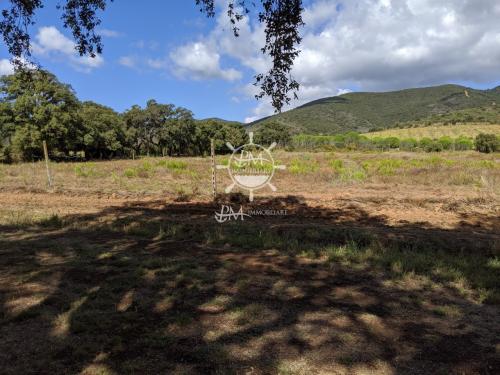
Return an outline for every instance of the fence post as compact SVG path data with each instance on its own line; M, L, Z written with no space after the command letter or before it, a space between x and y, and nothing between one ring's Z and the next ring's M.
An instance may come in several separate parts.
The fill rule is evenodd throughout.
M213 199L215 202L217 194L216 179L216 174L215 155L215 147L214 140L215 139L211 138L211 161L212 181L212 187Z
M48 152L47 145L45 140L43 140L43 148L45 161L49 188L52 188L52 180L50 170L49 161L49 157Z

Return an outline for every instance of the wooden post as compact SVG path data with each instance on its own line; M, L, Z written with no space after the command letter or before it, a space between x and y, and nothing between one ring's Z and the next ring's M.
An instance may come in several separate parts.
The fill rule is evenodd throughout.
M135 160L135 150L132 150L132 159Z
M215 202L217 194L216 179L216 174L215 155L215 147L214 140L215 139L211 138L211 160L212 180L212 185L213 199Z
M49 157L48 152L47 145L45 140L43 140L43 148L45 161L49 188L52 188L52 180L50 170L49 161Z

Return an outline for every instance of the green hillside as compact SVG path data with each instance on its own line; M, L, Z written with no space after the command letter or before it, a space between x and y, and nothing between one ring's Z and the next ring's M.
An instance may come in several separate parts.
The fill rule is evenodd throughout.
M238 121L228 120L216 117L210 117L212 118L207 118L195 120L198 121L202 122L213 121L222 123L237 124L242 124L242 123Z
M500 119L500 113L497 109L500 105L500 87L488 90L477 90L457 85L443 85L434 87L409 89L391 92L371 93L366 92L352 93L316 100L289 111L262 119L250 124L250 128L256 128L260 124L270 121L275 121L286 124L293 132L315 134L332 134L350 131L365 132L372 130L389 128L408 123L428 121L437 122L441 119L447 121L453 118L453 112L459 112L461 117L468 118L469 113L476 122L484 109L489 111L486 121L496 118Z

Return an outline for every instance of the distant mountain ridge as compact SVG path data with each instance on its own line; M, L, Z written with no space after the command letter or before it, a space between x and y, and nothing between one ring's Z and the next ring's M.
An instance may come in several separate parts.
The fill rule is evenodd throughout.
M210 118L198 119L195 121L204 121L202 122L212 121L226 123L242 124L241 122L232 120L228 120L216 117L212 117Z
M356 92L312 101L294 109L258 120L248 125L252 130L265 122L274 121L283 123L296 133L321 134L332 134L350 131L356 131L361 133L380 128L391 128L400 124L423 120L441 115L474 108L500 108L500 86L485 90L479 90L457 85L448 84L439 86L420 88L414 88L388 92Z

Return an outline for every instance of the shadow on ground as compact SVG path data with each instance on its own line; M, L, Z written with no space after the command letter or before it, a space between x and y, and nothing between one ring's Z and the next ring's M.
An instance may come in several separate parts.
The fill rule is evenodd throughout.
M383 217L374 217L355 206L336 210L309 207L299 196L257 201L252 208L287 209L287 216L255 217L218 224L213 217L220 204L150 202L110 208L96 214L51 219L31 227L2 227L0 241L0 368L4 374L54 374L59 373L118 374L201 374L220 373L270 374L359 373L402 374L491 374L500 372L499 345L500 328L498 307L487 300L499 290L498 231L484 230L466 222L451 230L415 225L389 226ZM486 289L494 292L481 304L475 302ZM497 219L488 217L488 227L497 228ZM223 203L239 208L238 200Z

